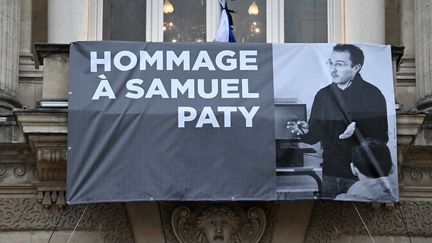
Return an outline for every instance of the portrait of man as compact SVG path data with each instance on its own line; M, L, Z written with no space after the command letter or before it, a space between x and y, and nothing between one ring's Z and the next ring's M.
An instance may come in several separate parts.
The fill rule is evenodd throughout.
M351 171L352 153L353 148L360 145L364 139L373 139L385 145L388 140L388 127L386 101L380 90L375 86L362 78L361 72L365 58L363 51L359 47L349 44L336 44L333 49L326 63L329 69L332 83L320 89L314 97L308 121L297 121L294 127L290 124L286 125L292 132L300 134L302 142L309 144L321 143L322 153L322 197L326 199L333 199L339 194L346 192L358 179Z

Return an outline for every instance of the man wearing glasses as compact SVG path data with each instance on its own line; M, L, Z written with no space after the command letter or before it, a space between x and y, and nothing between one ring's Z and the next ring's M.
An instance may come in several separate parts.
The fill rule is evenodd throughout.
M364 53L359 47L348 44L338 44L334 47L327 64L331 73L332 83L318 91L315 96L308 122L300 121L294 125L289 123L287 127L292 128L292 132L301 135L303 142L310 144L320 142L323 150L323 198L335 198L338 194L346 192L357 179L351 172L350 165L352 161L351 154L354 147L359 145L365 138L374 139L386 144L388 140L388 130L386 104L385 98L378 88L364 80L359 73L364 63Z

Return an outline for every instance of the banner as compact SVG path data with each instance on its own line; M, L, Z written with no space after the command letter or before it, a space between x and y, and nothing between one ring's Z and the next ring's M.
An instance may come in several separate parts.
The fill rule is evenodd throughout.
M397 180L395 114L390 47L381 45L316 44L153 43L104 41L100 42L76 42L71 45L68 140L67 203L168 200L279 200L322 199L360 201L391 202L398 200Z
M273 44L274 81L276 109L276 124L283 124L285 129L276 126L276 132L282 135L276 134L278 169L278 198L284 200L315 198L356 201L373 201L388 202L398 200L396 154L396 120L392 73L391 54L390 46L360 44L356 45L342 44ZM295 133L286 134L287 130Z
M200 44L190 43L174 45L165 43L99 42L78 42L71 45L69 125L68 142L70 149L68 155L68 202L75 203L110 201L162 200L272 200L276 198L275 183L275 167L272 53L271 45L233 45L228 48L225 44Z

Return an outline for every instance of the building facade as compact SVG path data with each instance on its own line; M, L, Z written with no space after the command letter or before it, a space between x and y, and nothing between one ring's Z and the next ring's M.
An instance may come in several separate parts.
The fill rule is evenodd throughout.
M240 42L315 42L358 43L365 42L392 45L395 95L397 105L397 134L400 204L388 205L323 201L210 203L206 202L147 202L75 205L65 205L65 192L67 141L67 108L69 73L69 42L81 40L123 40L146 41L213 41L219 21L220 8L217 0L33 0L0 0L0 242L67 242L70 237L73 242L140 242L147 243L170 242L210 242L203 236L213 231L223 235L222 241L215 238L213 242L368 242L372 238L377 242L430 242L432 238L432 132L431 110L432 104L432 0L319 0L297 1L288 0L228 1L229 6L237 12L233 14L236 36Z

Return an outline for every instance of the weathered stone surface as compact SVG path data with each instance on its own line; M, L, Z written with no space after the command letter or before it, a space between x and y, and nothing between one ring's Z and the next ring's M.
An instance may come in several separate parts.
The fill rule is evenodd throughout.
M275 216L273 220L274 228L272 240L272 243L282 243L287 242L287 238L291 242L304 242L305 237L307 228L311 217L315 202L313 201L291 201L289 202L278 202L276 211Z
M51 238L52 231L18 231L0 232L0 243L48 243L46 242L55 243L66 243L72 234L71 242L88 243L104 243L103 233L92 231L61 231L55 231Z
M37 104L42 98L42 77L38 78L39 77L31 77L27 76L25 77L20 75L20 80L18 84L17 91L17 98L20 103L26 108L31 109L35 108ZM30 73L24 73L21 75L30 75Z
M87 232L95 232L101 235L104 242L117 242L121 243L128 242L133 242L133 240L125 207L121 204L106 204L78 205L70 205L61 211L56 208L52 208L48 210L45 209L32 198L8 198L10 199L0 198L0 232L11 231L51 231L55 228L59 231L72 231L76 225L79 219L85 210L85 212L77 228L78 232L84 231Z
M126 207L127 209L130 222L134 237L135 243L165 243L165 238L163 234L160 214L158 202L132 202L130 203L126 203Z
M6 195L23 195L34 194L35 190L31 183L35 178L35 166L34 155L27 143L0 143L0 197L4 197Z
M7 119L7 121L0 121L0 143L25 143L26 141L23 133L22 130L17 124L12 116L8 116L10 117L3 117Z
M418 237L409 237L411 238L404 236L372 236L374 241L376 242L383 243L406 243L412 241L410 242L421 243L430 243L431 239L430 238ZM344 235L338 237L335 242L338 243L358 243L371 242L371 240L370 236L361 235L357 235L351 236Z
M42 95L42 100L67 100L68 98L69 69L69 56L53 56L44 58L44 67Z
M351 0L349 1L345 1L345 12L344 10L345 18L345 41L348 43L356 43L365 42L383 44L385 41L385 0ZM367 14L368 18L364 18Z
M429 216L432 211L432 202L402 202L400 205L400 212L397 208L373 207L366 203L355 203L362 218L373 236L405 236L408 234L404 224L404 220L412 237L432 237L432 217ZM367 232L361 220L354 207L353 203L345 202L339 202L321 201L316 203L312 218L307 232L305 242L335 242L340 237L344 235L359 235L368 236Z

